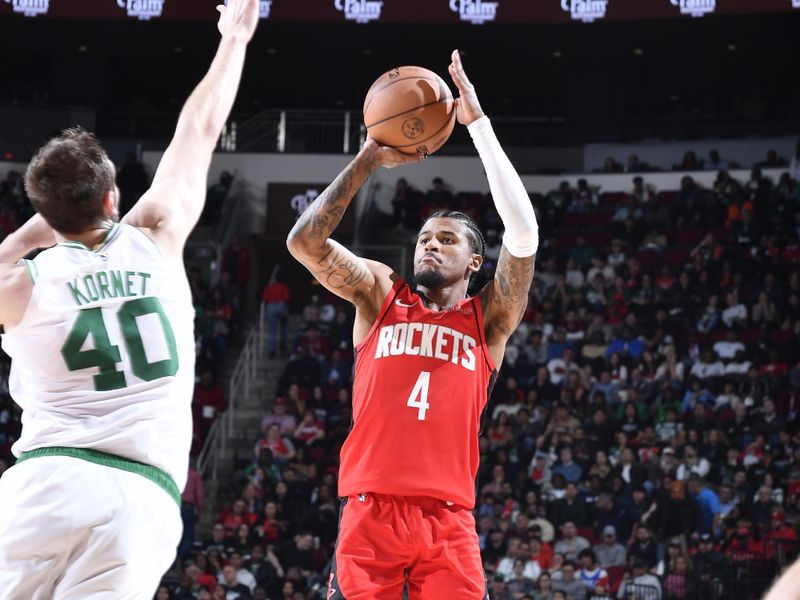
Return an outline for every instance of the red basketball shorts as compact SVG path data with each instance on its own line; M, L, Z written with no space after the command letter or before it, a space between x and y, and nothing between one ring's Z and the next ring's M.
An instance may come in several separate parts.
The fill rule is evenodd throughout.
M388 496L368 493L343 499L340 514L340 526L329 584L328 598L334 600L399 600L407 584L408 600L489 600L474 519L470 511L433 498L421 497Z

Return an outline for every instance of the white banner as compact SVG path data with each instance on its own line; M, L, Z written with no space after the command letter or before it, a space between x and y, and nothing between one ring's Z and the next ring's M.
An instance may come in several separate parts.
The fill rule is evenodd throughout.
M158 18L162 16L163 8L165 0L117 0L117 5L121 8L125 8L129 17L136 18L140 20L149 20L152 18Z
M495 21L500 1L491 2L482 0L449 0L449 6L452 11L458 13L461 21L468 22L477 25L481 25L487 22Z
M48 13L49 7L49 0L5 0L6 3L12 4L13 11L23 15L26 17L35 17L35 16Z
M260 18L265 19L269 18L270 12L271 10L272 0L260 0Z
M608 0L561 0L561 6L564 11L569 12L572 19L588 23L605 18L608 4Z
M670 0L671 4L675 6L679 6L681 14L688 15L695 17L701 17L707 14L713 13L716 9L716 0Z
M369 0L334 0L334 5L337 10L344 13L345 19L363 24L372 21L376 21L380 19L383 6L383 1Z

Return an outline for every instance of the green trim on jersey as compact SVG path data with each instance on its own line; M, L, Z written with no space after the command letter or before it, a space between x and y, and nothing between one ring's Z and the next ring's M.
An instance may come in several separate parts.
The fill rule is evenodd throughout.
M20 463L33 458L48 456L64 456L76 458L97 464L126 471L140 475L150 480L167 492L180 508L181 502L181 494L177 485L171 476L159 468L115 455L84 448L56 447L45 447L22 453L16 463Z
M70 248L83 250L97 253L103 250L107 246L119 235L120 227L118 223L114 223L108 231L104 240L93 248L89 248L82 243L73 240L69 240L62 242L56 245Z
M38 276L38 269L33 261L26 259L22 259L20 262L24 265L29 276L33 284L35 284L37 280Z

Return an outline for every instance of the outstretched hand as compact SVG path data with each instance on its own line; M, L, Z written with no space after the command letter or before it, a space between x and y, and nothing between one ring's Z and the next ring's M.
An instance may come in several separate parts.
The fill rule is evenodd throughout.
M421 153L406 154L387 146L382 146L372 138L368 137L361 151L374 166L382 166L389 169L402 165L417 162L424 160L427 156Z
M259 0L227 0L226 5L218 5L217 9L221 15L218 24L218 28L223 38L228 38L241 43L248 43L252 38L259 21Z
M458 50L454 50L451 55L451 63L448 70L459 92L459 97L455 101L458 121L463 125L468 125L484 116L484 113L480 105L475 88L468 78L464 70L461 60L460 54Z

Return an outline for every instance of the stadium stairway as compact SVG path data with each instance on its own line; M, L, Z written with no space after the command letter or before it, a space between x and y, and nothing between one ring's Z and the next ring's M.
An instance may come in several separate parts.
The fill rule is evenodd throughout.
M279 380L284 371L288 361L287 357L266 358L266 340L264 340L264 354L257 362L254 378L251 382L249 394L239 393L236 398L228 398L229 404L233 399L233 435L227 438L224 451L219 453L216 480L208 476L204 479L206 500L204 510L196 528L196 539L209 538L217 516L222 509L237 498L243 487L243 481L239 479L241 471L252 462L254 447L260 436L260 424L262 419L271 408L274 400ZM291 341L302 328L302 319L300 315L290 315L288 336ZM237 361L228 365L224 371L222 380L230 383ZM244 349L244 344L241 340L233 349L232 355L240 356ZM250 323L250 327L258 328L258 317Z

